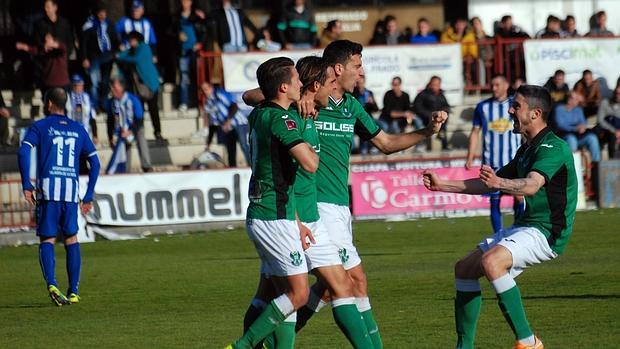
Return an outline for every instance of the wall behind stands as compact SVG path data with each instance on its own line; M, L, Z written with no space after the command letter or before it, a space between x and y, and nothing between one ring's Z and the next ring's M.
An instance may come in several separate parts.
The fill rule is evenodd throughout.
M416 24L418 19L425 16L435 28L442 29L444 21L443 10L441 4L433 5L398 5L375 7L360 7L350 8L346 7L334 8L315 8L315 19L320 33L328 21L339 19L343 21L344 38L364 44L368 43L372 36L376 22L381 19L390 14L396 16L401 32L405 27L410 26L416 32ZM254 24L258 27L264 26L269 18L269 13L265 11L247 11Z
M583 35L589 31L589 24L590 18L596 11L605 10L607 15L607 27L615 34L620 34L620 1L616 0L523 0L519 1L509 0L469 0L468 10L470 17L479 16L482 20L486 33L491 36L494 32L493 27L495 21L499 21L503 15L512 15L513 23L532 36L545 27L547 16L551 14L563 19L569 14L575 17L578 32Z

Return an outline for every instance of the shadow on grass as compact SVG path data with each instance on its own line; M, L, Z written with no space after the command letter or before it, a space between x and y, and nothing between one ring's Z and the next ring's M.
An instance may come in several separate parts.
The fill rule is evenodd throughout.
M51 304L43 303L40 303L36 304L18 304L0 305L0 309L27 309L46 308L54 306Z

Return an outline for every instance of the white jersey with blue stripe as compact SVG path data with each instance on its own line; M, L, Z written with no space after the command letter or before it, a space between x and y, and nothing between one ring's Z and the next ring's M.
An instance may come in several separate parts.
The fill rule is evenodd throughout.
M498 101L493 98L489 98L479 103L475 110L473 120L473 128L481 127L483 136L482 153L482 162L496 170L508 164L514 157L518 149L521 145L521 135L513 132L513 117L508 113L513 98L509 98L503 101Z
M79 123L85 128L88 134L92 136L92 132L90 124L91 120L96 118L96 111L88 93L84 92L78 93L72 91L68 93L67 103L65 107L67 115L70 119Z
M206 100L204 108L205 112L209 115L211 124L214 125L222 125L228 118L229 110L233 103L236 103L233 96L228 92L221 88L215 88L213 94ZM247 117L245 114L238 110L232 120L232 126L248 125Z
M150 21L143 17L137 20L127 17L122 17L117 23L115 27L116 31L121 37L121 39L124 45L128 45L128 41L126 40L126 36L131 32L135 31L143 35L145 44L152 45L157 44L157 40L155 35L155 31Z
M23 143L36 149L37 159L37 188L41 195L43 200L50 201L79 202L79 156L96 156L97 152L94 145L82 125L62 115L51 115L34 123L28 131L24 139Z

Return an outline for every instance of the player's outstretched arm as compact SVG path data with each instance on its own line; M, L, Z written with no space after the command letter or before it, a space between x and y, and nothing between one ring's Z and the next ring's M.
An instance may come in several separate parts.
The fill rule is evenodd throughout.
M314 150L309 144L304 142L305 143L300 143L292 147L289 152L297 161L303 169L311 173L315 173L318 168L319 162L319 158Z
M255 89L248 90L243 93L242 98L245 103L249 106L255 107L257 106L265 99L263 94L260 88L253 88Z
M371 140L376 147L385 154L389 154L409 148L419 143L429 137L439 132L443 123L447 122L448 114L444 111L434 111L428 126L426 128L407 133L395 134L391 134L381 131L374 137Z
M531 196L535 194L541 187L545 185L546 181L545 177L539 173L534 171L530 172L526 178L508 179L497 176L491 167L487 165L483 165L480 172L480 180L487 186L506 193L514 195Z
M481 131L481 127L473 127L469 137L468 152L465 167L467 170L471 169L476 152L478 143L480 138Z
M449 192L471 194L488 194L496 191L496 189L489 188L480 178L473 178L465 180L452 180L442 179L434 172L430 170L423 171L423 181L424 185L428 190L435 191Z

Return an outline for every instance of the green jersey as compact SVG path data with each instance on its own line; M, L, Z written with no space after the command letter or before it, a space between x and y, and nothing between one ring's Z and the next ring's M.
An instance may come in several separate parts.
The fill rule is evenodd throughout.
M379 133L380 129L373 119L354 96L346 93L340 101L335 101L330 96L329 105L321 110L315 123L319 135L320 151L320 163L317 173L318 193L318 201L328 203L345 206L349 205L348 177L349 173L349 162L354 133L359 135L362 140L370 140Z
M297 213L301 222L314 222L319 219L319 215L317 205L317 189L316 174L308 172L300 166L297 171L297 176L294 185L294 189ZM320 156L320 145L314 119L302 119L299 115L296 108L289 108L289 113L298 123L303 140L310 145L315 151Z
M289 152L292 147L303 142L297 120L291 116L289 112L273 102L268 102L254 109L248 118L252 174L249 186L249 198L250 202L247 213L248 218L264 220L277 220L282 219L295 220L295 204L293 186L296 176L297 166Z
M545 128L530 142L521 146L512 161L498 171L497 176L510 179L521 178L526 178L529 172L534 171L542 175L545 179L545 185L534 195L525 197L526 207L524 214L515 221L515 226L525 226L537 228L546 236L550 246L556 253L561 254L565 248L572 231L577 201L577 179L572 152L565 141L556 136L549 128Z

